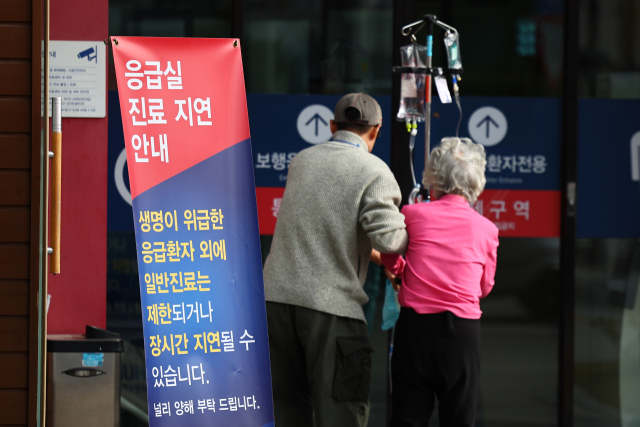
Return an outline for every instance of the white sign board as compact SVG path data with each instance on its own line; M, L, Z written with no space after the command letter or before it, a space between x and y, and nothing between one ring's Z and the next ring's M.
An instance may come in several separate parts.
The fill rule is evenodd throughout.
M630 142L631 146L631 163L632 181L640 181L640 131L637 131L632 137Z
M50 41L49 48L49 97L62 97L62 117L89 118L104 118L106 114L106 47L103 41ZM51 103L49 99L49 111L51 116ZM44 85L44 72L42 78L42 85Z

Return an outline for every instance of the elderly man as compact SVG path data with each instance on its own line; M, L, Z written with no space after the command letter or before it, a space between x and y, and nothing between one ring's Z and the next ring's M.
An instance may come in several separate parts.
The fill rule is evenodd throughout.
M314 414L317 427L366 426L369 412L369 389L371 374L371 351L362 306L368 299L362 288L373 249L385 253L404 253L408 240L403 217L398 208L402 195L393 175L385 163L370 153L380 130L382 119L380 105L367 94L355 93L344 96L336 105L334 119L330 124L333 137L327 142L301 151L292 161L269 256L266 261L264 273L274 397L276 427L312 427Z

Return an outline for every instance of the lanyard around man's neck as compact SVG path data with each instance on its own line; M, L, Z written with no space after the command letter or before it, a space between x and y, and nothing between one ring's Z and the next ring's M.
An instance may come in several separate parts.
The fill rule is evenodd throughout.
M334 139L333 138L329 141L340 142L345 143L351 145L355 147L360 148L360 145L355 143L349 142L344 140Z

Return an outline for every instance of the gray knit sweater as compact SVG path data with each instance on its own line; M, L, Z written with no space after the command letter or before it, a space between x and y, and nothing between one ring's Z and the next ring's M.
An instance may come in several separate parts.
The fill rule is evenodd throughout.
M362 287L365 280L372 247L384 253L401 253L405 251L408 239L403 216L398 209L402 194L387 164L368 152L366 144L357 134L338 130L331 141L301 151L291 162L284 196L281 204L271 249L264 268L265 292L267 301L296 305L340 316L365 320L361 306L369 300Z

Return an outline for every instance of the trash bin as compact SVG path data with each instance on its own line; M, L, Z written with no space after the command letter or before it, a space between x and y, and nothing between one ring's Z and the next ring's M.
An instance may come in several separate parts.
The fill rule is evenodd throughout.
M47 408L46 427L73 427L77 426L108 427L120 427L120 392L121 354L125 349L118 334L87 325L85 335L47 335Z

